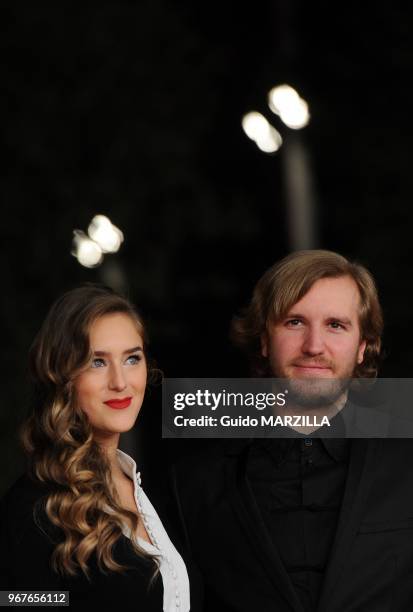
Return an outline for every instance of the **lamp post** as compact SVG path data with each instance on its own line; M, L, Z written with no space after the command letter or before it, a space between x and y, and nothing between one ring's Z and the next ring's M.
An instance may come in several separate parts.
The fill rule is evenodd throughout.
M268 95L268 104L271 111L278 116L281 121L288 129L283 131L283 137L267 120L263 115L254 111L246 114L242 120L242 126L247 136L255 142L260 150L269 154L274 153L282 147L281 153L286 200L286 213L289 245L292 251L315 248L318 244L317 227L317 206L309 156L299 131L308 124L310 117L308 105L290 85L280 85L271 89Z

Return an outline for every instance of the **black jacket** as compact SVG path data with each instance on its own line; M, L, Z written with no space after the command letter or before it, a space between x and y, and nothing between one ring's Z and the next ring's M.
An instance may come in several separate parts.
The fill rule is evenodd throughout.
M325 576L318 612L410 612L413 608L413 439L353 439L351 443L349 470L336 535ZM249 444L242 440L234 440L226 449L215 453L209 452L197 460L182 462L172 470L172 485L179 510L182 533L204 578L206 611L221 610L231 612L302 612L302 607L263 523L246 477L246 458Z
M100 572L94 554L90 558L91 583L81 571L78 576L73 578L62 578L50 569L50 558L56 542L62 537L59 531L51 525L44 512L40 512L35 522L33 515L33 507L51 490L25 475L16 482L0 502L0 590L64 590L70 592L70 608L83 608L88 604L103 609L108 609L137 610L144 612L161 612L163 608L163 587L160 573L150 587L150 581L154 568L153 563L139 558L134 552L127 537L121 536L113 550L114 557L118 562L131 567L125 574L110 572L106 575ZM184 556L190 580L191 612L201 610L202 588L199 574ZM171 537L170 529L161 516L163 524ZM176 538L171 538L176 546Z

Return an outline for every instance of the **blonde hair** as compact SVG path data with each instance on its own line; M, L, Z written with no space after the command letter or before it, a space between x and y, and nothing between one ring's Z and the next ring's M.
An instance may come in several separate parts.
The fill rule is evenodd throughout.
M121 507L111 476L110 465L104 452L94 440L88 419L79 407L73 385L73 379L90 360L89 330L94 321L109 313L125 313L133 320L143 341L143 347L148 369L148 381L153 380L157 372L147 355L147 338L141 318L130 302L107 287L89 284L65 293L53 304L30 349L29 365L33 394L32 412L21 428L21 441L28 458L29 473L32 478L46 484L49 494L34 508L34 519L42 530L41 517L45 515L60 534L52 555L52 568L62 575L76 575L79 569L90 579L89 561L94 553L100 571L104 573L108 571L122 572L128 569L113 558L113 547L122 535L125 522L136 532L138 521L136 514ZM131 545L137 555L153 564L155 560L131 539Z
M234 317L231 327L231 335L233 342L249 356L253 374L257 376L269 375L268 360L261 355L261 336L269 322L276 322L283 318L291 308L295 304L308 292L315 282L323 278L351 277L357 285L360 297L359 316L361 339L367 341L363 362L355 367L354 377L370 378L377 376L381 347L381 338L383 327L383 317L374 280L369 271L363 266L355 262L351 262L337 253L325 250L304 250L290 254L267 270L255 286L250 304L239 316Z

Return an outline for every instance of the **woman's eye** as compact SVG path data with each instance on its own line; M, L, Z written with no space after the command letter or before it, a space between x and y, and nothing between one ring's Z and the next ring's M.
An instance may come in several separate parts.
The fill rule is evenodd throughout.
M105 364L104 360L100 358L94 358L92 361L92 367L95 368L103 367Z
M131 365L135 365L136 364L141 360L141 356L139 355L132 355L128 357L127 362L131 364Z

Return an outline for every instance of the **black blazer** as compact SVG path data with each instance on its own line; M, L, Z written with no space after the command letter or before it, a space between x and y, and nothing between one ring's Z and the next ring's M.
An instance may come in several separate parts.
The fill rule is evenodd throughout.
M318 612L401 612L413 610L413 439L353 439L351 443L350 463L337 531L325 576ZM248 612L255 610L262 612L303 612L302 607L262 520L246 477L247 441L233 440L231 445L214 453L210 451L197 459L179 463L172 471L172 486L179 511L182 534L205 580L205 609L209 611Z
M152 563L138 557L134 552L127 537L121 536L113 550L114 559L131 567L125 573L110 572L106 575L100 572L94 555L90 558L91 582L88 581L82 572L75 578L62 578L50 569L50 558L55 545L53 541L59 541L62 537L58 530L52 526L44 513L40 513L40 520L35 521L33 517L33 506L51 490L25 475L16 482L0 502L0 590L65 590L70 592L70 608L84 609L86 605L112 609L130 610L146 612L161 612L163 608L163 585L160 573L153 583L149 586L154 567ZM202 583L198 572L184 555L190 581L191 611L197 612L202 609ZM163 523L175 545L181 554L169 527L161 516Z

